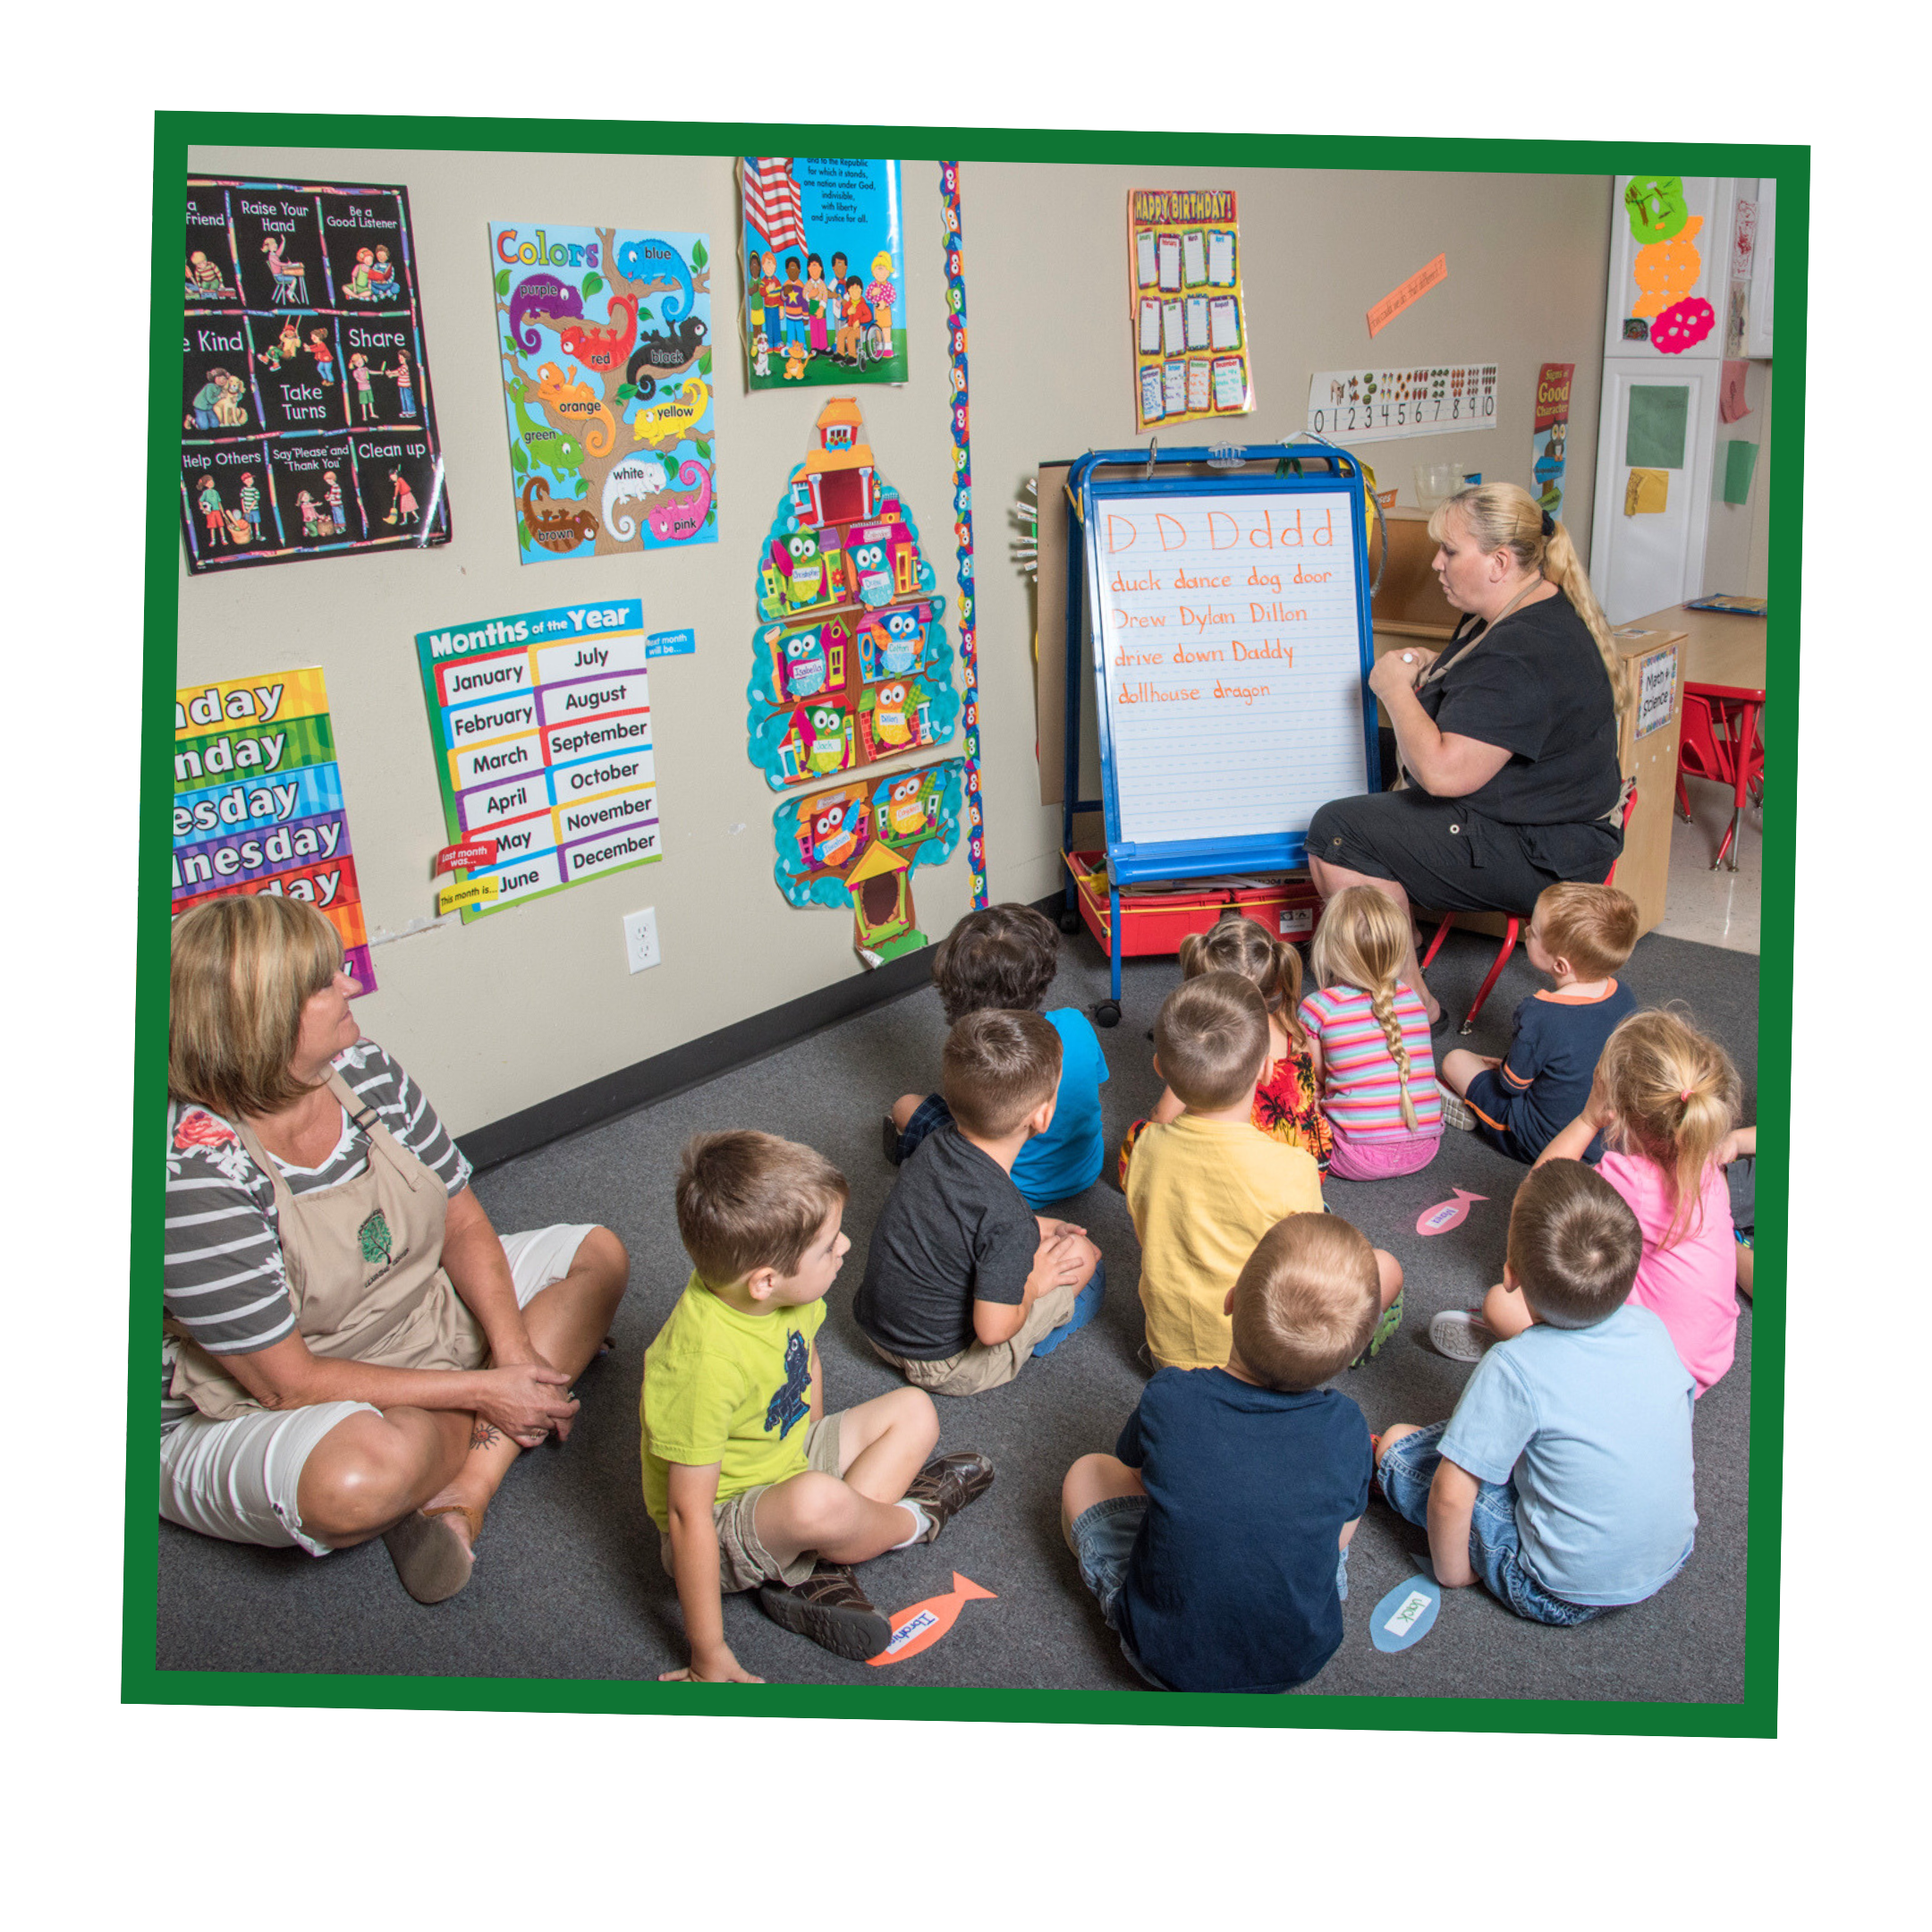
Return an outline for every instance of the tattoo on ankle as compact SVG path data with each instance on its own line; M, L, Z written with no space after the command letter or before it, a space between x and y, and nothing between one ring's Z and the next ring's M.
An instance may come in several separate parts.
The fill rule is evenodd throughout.
M473 1424L470 1444L472 1451L487 1450L501 1439L501 1432L496 1426L479 1417Z

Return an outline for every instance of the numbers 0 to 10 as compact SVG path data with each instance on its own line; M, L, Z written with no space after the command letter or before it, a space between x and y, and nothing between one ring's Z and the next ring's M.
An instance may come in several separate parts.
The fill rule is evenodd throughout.
M1326 409L1318 406L1309 411L1309 428L1317 435L1462 419L1463 401L1470 402L1468 413L1471 418L1494 416L1495 396L1487 394L1478 398L1449 398L1452 406L1446 418L1442 408L1443 397L1413 403L1351 403Z

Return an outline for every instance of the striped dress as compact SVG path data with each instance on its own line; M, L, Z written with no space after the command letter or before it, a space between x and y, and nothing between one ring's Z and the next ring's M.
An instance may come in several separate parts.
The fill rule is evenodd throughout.
M1323 1107L1337 1140L1364 1144L1394 1143L1440 1136L1443 1127L1440 1092L1436 1081L1428 1018L1419 997L1407 987L1397 987L1394 1010L1410 1059L1409 1092L1418 1123L1412 1131L1402 1120L1397 1067L1367 991L1336 984L1307 995L1298 1011L1302 1022L1321 1046L1324 1083Z

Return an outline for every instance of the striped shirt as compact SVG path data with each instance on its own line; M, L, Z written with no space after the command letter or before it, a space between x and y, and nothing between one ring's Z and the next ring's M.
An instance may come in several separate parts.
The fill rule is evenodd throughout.
M1395 989L1394 1013L1410 1060L1409 1093L1417 1118L1412 1131L1402 1121L1398 1070L1367 992L1337 984L1307 995L1299 1007L1301 1020L1320 1044L1324 1080L1323 1108L1337 1135L1357 1142L1395 1141L1442 1131L1441 1098L1436 1081L1428 1019L1419 996L1404 986Z
M168 1114L163 1301L166 1310L210 1355L257 1352L293 1332L296 1325L279 1243L273 1182L251 1159L231 1123L198 1104L174 1101ZM471 1168L426 1099L400 1066L372 1041L363 1038L332 1063L366 1109L372 1109L395 1140L438 1174L452 1197L468 1184ZM338 1143L320 1167L291 1168L276 1162L292 1193L299 1197L350 1182L367 1171L369 1138L343 1112ZM194 1411L192 1403L169 1396L175 1343L164 1338L161 1427L164 1434Z

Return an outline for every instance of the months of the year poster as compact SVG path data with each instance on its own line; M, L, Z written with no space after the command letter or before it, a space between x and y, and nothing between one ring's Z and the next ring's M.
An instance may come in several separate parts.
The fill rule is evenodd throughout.
M1311 378L1307 417L1308 430L1326 439L1347 444L1496 428L1498 369L1494 363L1392 369L1318 371Z
M381 547L446 543L452 529L433 412L407 194L402 187L190 179L187 184L183 302L182 496L188 566L196 572Z

